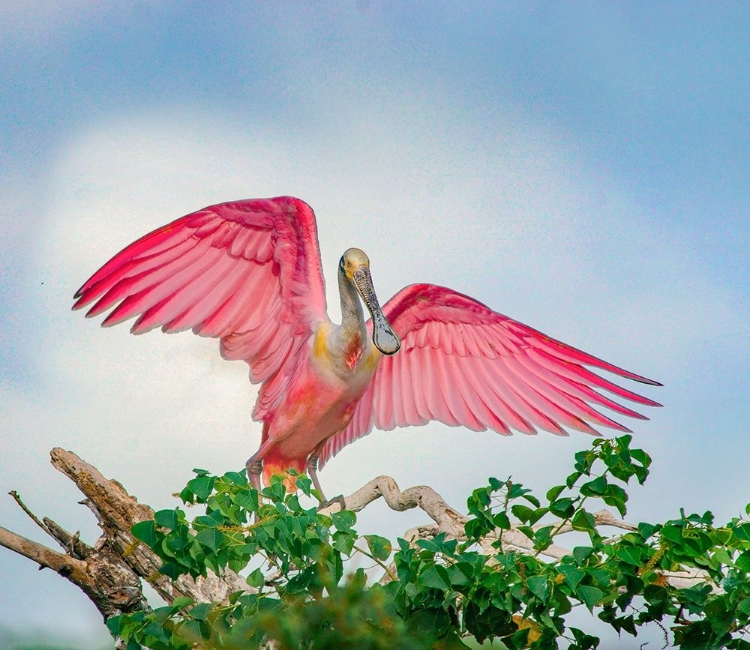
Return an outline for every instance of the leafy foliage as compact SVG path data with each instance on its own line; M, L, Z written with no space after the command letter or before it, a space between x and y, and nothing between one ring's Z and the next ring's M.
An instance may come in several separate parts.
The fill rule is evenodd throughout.
M185 574L195 577L231 570L245 576L249 587L223 603L198 603L178 596L170 606L109 619L109 630L126 642L128 649L259 648L273 641L278 648L463 648L466 642L500 639L507 648L590 650L598 647L600 639L566 623L566 617L576 605L584 607L618 632L635 636L641 627L652 623L672 630L675 646L685 649L750 648L745 637L750 623L750 521L742 517L715 528L712 513L685 515L661 524L640 523L634 531L607 537L590 506L603 503L625 515L628 496L624 488L632 479L642 484L648 476L651 459L643 450L630 448L631 436L595 441L590 449L576 454L574 469L563 485L551 487L542 501L516 481L491 479L469 497L464 539L449 539L443 534L411 543L399 538L395 552L389 541L376 535L360 536L354 528L357 515L347 510L327 516L317 512L309 479L297 477L298 493L287 493L280 480L258 494L242 473L230 472L218 477L199 469L180 495L185 504L201 504L206 512L189 521L183 509L163 510L132 528L136 538L154 550L164 562L159 572L173 579ZM346 571L346 563L358 554L377 566L384 579L373 583L365 570ZM552 545L556 537L572 530L585 534L586 543L562 553ZM668 573L699 570L702 580L677 586L668 580ZM529 543L520 546L518 535Z

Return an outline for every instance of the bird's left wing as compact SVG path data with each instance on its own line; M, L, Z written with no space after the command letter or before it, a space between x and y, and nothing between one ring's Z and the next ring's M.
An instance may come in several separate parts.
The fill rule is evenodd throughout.
M383 311L402 341L402 348L395 355L382 358L372 382L359 403L347 428L332 437L323 448L320 459L322 465L345 446L376 428L390 430L398 426L419 426L433 420L478 431L489 429L509 436L513 429L530 435L541 429L567 436L566 427L597 435L594 424L624 431L628 429L595 409L592 405L603 406L617 413L641 419L645 417L600 393L600 389L643 405L658 406L656 402L627 390L589 370L589 366L650 385L658 383L620 368L547 336L521 323L493 311L474 299L446 288L425 284L408 286L384 305Z

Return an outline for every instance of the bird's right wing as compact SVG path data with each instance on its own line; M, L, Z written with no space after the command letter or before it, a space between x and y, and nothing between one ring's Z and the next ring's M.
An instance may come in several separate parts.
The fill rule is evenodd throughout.
M589 366L653 386L658 383L620 368L547 336L538 331L494 311L474 299L446 288L425 284L406 287L383 306L383 311L402 341L402 348L395 355L382 358L371 384L360 401L347 428L330 438L320 456L321 465L348 444L370 432L373 427L388 430L398 427L422 425L434 420L479 431L489 429L508 436L514 430L533 435L540 429L567 436L566 427L597 435L594 424L624 431L628 429L593 408L591 404L606 407L620 414L642 419L643 416L602 394L599 389L644 405L659 406L656 402L627 390L589 370Z
M255 415L260 418L284 386L283 375L290 373L297 355L319 321L328 319L314 212L305 202L291 197L279 198L247 200L214 205L183 217L141 238L116 255L89 279L76 294L75 310L97 301L86 315L90 317L111 310L102 323L107 327L138 316L130 331L141 334L159 326L166 333L192 329L197 335L220 338L222 357L247 361L254 383L274 379L263 387Z

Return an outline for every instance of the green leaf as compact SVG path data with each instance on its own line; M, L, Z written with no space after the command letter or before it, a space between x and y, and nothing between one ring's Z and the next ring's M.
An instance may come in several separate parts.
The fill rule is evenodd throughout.
M215 528L224 524L222 515L219 511L215 511L208 515L201 515L195 518L193 522L193 527L197 529L198 527Z
M552 541L551 535L554 529L554 526L550 525L539 528L535 532L534 548L540 550L544 550L548 548Z
M356 522L356 516L354 512L347 510L343 510L338 512L333 513L330 515L333 523L337 530L342 531L348 531Z
M529 590L545 604L547 600L550 592L550 586L546 576L535 576L527 578L527 585Z
M179 494L180 499L185 503L190 504L195 503L195 496L189 488L185 487Z
M533 510L527 506L519 504L511 506L511 511L516 518L520 521L524 523L528 522L532 518L534 514L534 510Z
M531 490L523 487L522 483L513 483L509 484L508 499L511 500L519 498L531 493Z
M476 518L467 520L464 529L468 540L476 540L481 538L488 534L492 529L484 520Z
M131 529L131 532L135 538L143 542L152 549L157 544L156 525L153 520L146 520L135 524Z
M382 561L386 561L389 557L392 551L392 544L387 538L376 535L365 535L364 538L366 541L370 552L375 559Z
M118 636L120 631L120 625L124 618L121 614L117 616L113 616L106 620L106 626L110 632L114 636Z
M333 533L332 547L347 556L349 556L352 552L353 547L356 540L356 536L353 530L350 529L346 530L339 530Z
M203 501L207 500L211 493L212 493L215 479L209 476L202 475L188 481L187 487L199 500Z
M260 568L257 568L247 576L246 581L249 586L259 589L264 585L265 580L265 576Z
M534 541L535 535L535 531L531 526L527 526L517 526L517 530L522 533L530 539Z
M202 544L210 549L214 552L218 551L224 536L217 528L211 528L200 531L196 535L196 539Z
M588 569L588 573L594 581L603 587L609 587L610 583L609 575L607 570L603 568L592 568Z
M533 513L529 520L529 524L532 525L534 524L547 514L549 510L547 507L539 507L533 511Z
M571 520L571 524L574 529L577 530L596 532L596 523L593 515L582 509L577 511Z
M505 530L510 529L511 525L510 521L506 512L501 511L496 514L495 515L492 520L495 527Z
M302 475L296 478L296 487L301 490L304 495L309 496L311 495L312 485L312 481L307 475Z
M485 508L491 504L491 492L486 488L479 488L473 491L472 495L467 502L469 509L469 511L475 514L480 514L483 510Z
M566 583L574 592L586 573L571 565L565 564L560 564L558 567L558 571L563 575Z
M148 635L152 637L158 641L165 644L169 643L169 638L161 624L154 621L147 624L143 629L143 633Z
M244 471L242 473L238 472L231 471L225 473L224 476L228 481L235 485L240 486L245 486L249 484Z
M471 584L471 579L473 575L473 567L466 562L460 562L447 568L448 573L451 584L458 587L467 586Z
M431 540L417 540L416 545L432 553L442 553L449 557L454 555L457 544L457 540L446 540L446 533L440 533Z
M559 485L552 488L546 493L546 497L549 502L552 503L556 501L561 493L567 488L563 485Z
M565 519L572 517L575 511L574 500L575 499L566 497L553 502L549 505L549 511L556 516Z
M241 508L250 512L257 512L259 505L258 491L253 488L248 489L239 491L232 495L232 501Z
M638 532L641 537L645 540L652 536L656 532L661 529L660 525L654 525L642 522L638 524Z
M408 627L418 636L424 639L428 639L426 647L431 647L434 641L445 635L450 626L450 618L447 612L440 608L432 608L428 609L421 609L413 613L407 620Z
M628 495L620 486L613 484L607 484L606 492L602 498L606 504L617 508L620 516L624 516L627 511L625 504L628 499Z
M211 633L208 625L203 620L189 620L182 624L179 629L180 633L184 638L195 639L208 639ZM143 650L140 647L134 650Z
M603 475L585 483L580 486L580 493L585 496L597 496L605 494L607 489L608 484L605 476Z
M631 456L645 467L649 467L651 465L652 459L646 452L641 449L631 449L630 452Z
M616 550L616 556L627 563L635 566L639 566L642 564L641 559L641 549L630 546L622 546Z
M179 522L177 510L173 509L171 510L161 510L154 513L154 521L158 525L171 530L175 530Z
M304 594L310 587L311 582L313 578L313 572L310 567L308 569L289 579L286 585L286 590L288 594Z
M604 593L601 589L594 587L582 585L577 588L576 594L584 603L590 611L593 611L593 607L604 597Z
M162 574L174 580L175 580L188 571L181 566L173 562L165 562L159 567L158 571Z
M675 635L675 640L679 643L679 647L686 650L696 650L715 649L721 647L711 642L714 636L710 623L706 620L698 620L678 630Z
M489 477L488 482L490 487L495 491L500 490L506 483L494 477Z
M725 596L711 599L707 603L704 609L705 615L715 633L720 636L728 632L732 624L734 617L730 607L728 605L728 598Z
M750 522L743 522L737 524L733 529L733 533L740 539L744 541L750 541Z
M584 474L589 475L591 468L596 460L597 456L596 452L587 450L583 450L576 453L574 457L576 461L575 468L579 475ZM568 479L572 478L572 474Z
M673 524L666 524L662 529L661 534L668 540L673 543L677 545L682 546L683 540L682 530L682 526L678 526Z
M200 603L194 607L190 611L190 616L194 619L200 621L206 620L207 616L209 612L213 606L213 603Z
M419 576L418 581L426 587L435 588L444 591L451 589L451 581L447 571L445 568L439 565L433 565L429 567Z
M732 557L726 548L720 547L715 552L713 556L714 561L726 565L732 565L733 563Z
M577 471L569 475L566 479L566 488L571 489L578 479L582 476L582 472Z
M173 600L172 604L172 608L181 609L192 605L196 602L193 599L185 596L178 596Z
M593 553L593 548L589 547L578 546L574 547L572 552L575 559L579 566L583 564L588 557Z
M735 566L743 571L750 572L750 549L745 551L739 555L735 561Z

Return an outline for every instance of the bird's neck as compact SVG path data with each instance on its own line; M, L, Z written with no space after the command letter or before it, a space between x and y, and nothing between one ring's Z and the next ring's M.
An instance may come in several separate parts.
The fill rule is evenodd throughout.
M364 314L358 293L341 270L338 274L339 291L341 299L341 306L342 322L337 332L336 350L342 355L343 361L349 369L353 369L363 354L367 341L367 330L365 326Z

